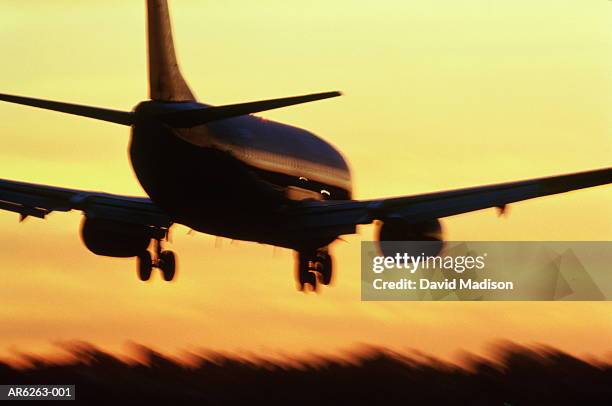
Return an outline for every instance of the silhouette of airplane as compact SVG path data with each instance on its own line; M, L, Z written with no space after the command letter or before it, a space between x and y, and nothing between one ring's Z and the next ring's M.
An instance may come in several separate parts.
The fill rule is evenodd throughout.
M352 200L350 171L346 160L333 146L306 130L252 116L254 113L339 96L339 91L220 106L198 103L179 70L175 54L167 0L148 0L149 100L140 103L130 112L1 94L0 100L111 122L131 127L130 159L137 178L150 199L0 180L0 208L19 213L22 220L29 216L41 218L54 211L80 210L84 213L81 234L85 246L95 254L112 257L137 257L139 279L148 281L154 268L159 268L165 280L173 280L176 269L175 253L162 248L173 224L179 223L198 231L239 240L253 241L296 250L296 277L301 290L308 284L315 291L318 283L329 284L332 278L332 259L327 247L341 235L355 233L357 225L379 221L377 241L430 241L429 255L440 251L443 241L440 218L492 207L502 210L510 203L612 182L612 168L492 185L410 196L369 200Z

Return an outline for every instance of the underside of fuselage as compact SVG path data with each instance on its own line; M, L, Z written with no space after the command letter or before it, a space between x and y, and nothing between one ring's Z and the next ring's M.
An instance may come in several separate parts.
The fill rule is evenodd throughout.
M289 229L282 208L297 204L302 198L321 199L329 197L339 200L351 199L350 173L344 158L331 146L307 131L250 116L226 120L189 129L173 129L152 116L162 111L180 109L195 103L173 103L143 102L135 109L136 119L132 129L130 156L136 176L151 199L172 217L174 221L198 231L234 239L253 241L297 249L326 245L338 237L332 233L318 233L316 237ZM297 189L304 193L296 195L289 192Z

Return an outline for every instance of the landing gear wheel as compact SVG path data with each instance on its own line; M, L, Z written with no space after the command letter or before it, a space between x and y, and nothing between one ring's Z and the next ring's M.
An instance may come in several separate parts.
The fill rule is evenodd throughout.
M317 291L317 278L315 274L311 269L311 261L306 257L302 254L299 254L297 277L299 285L299 289L304 292L305 288L305 284L310 284L313 291Z
M153 265L152 259L151 255L149 251L145 251L138 256L138 276L141 281L148 281L151 276Z
M324 285L328 285L331 283L333 275L333 267L332 258L330 254L326 253L322 253L318 255L317 261L317 265L316 269L318 273L318 278L320 283Z
M166 281L171 281L174 279L176 272L176 258L174 252L169 250L167 251L162 251L159 255L158 266L162 272L163 278Z

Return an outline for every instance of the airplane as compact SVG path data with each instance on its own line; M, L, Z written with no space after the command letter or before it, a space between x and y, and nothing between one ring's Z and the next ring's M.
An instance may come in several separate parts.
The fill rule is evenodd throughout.
M440 218L488 208L504 210L509 203L612 183L612 167L563 175L409 196L355 201L352 196L351 175L347 161L336 148L309 131L257 117L255 113L340 96L336 91L308 95L218 106L198 102L181 73L176 58L167 0L147 0L149 99L139 103L131 112L2 94L0 100L104 121L131 127L129 155L135 175L148 197L135 197L41 185L0 179L0 209L18 213L21 220L30 217L44 218L51 212L77 210L82 212L81 238L88 249L96 255L137 259L138 277L144 281L149 280L154 268L160 269L164 281L174 280L176 272L176 255L163 247L174 224L181 224L199 232L286 248L296 251L296 283L300 290L316 290L318 284L329 285L333 274L333 260L328 248L339 236L356 233L357 224L377 223L377 241L424 241L434 243L427 248L429 256L441 251L444 242Z

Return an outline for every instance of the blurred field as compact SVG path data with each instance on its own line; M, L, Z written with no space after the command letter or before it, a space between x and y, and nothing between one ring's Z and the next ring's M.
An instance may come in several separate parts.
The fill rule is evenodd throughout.
M612 399L612 363L597 361L586 361L550 347L526 347L504 342L489 359L466 354L460 365L443 361L424 354L402 354L379 348L367 348L341 358L322 358L271 360L201 353L191 354L180 360L156 352L146 347L136 346L135 358L122 359L87 344L75 344L67 348L69 356L61 361L23 355L21 367L0 363L0 382L4 384L75 384L77 401L90 404L140 403L199 404L315 404L394 404L523 405L609 404Z

